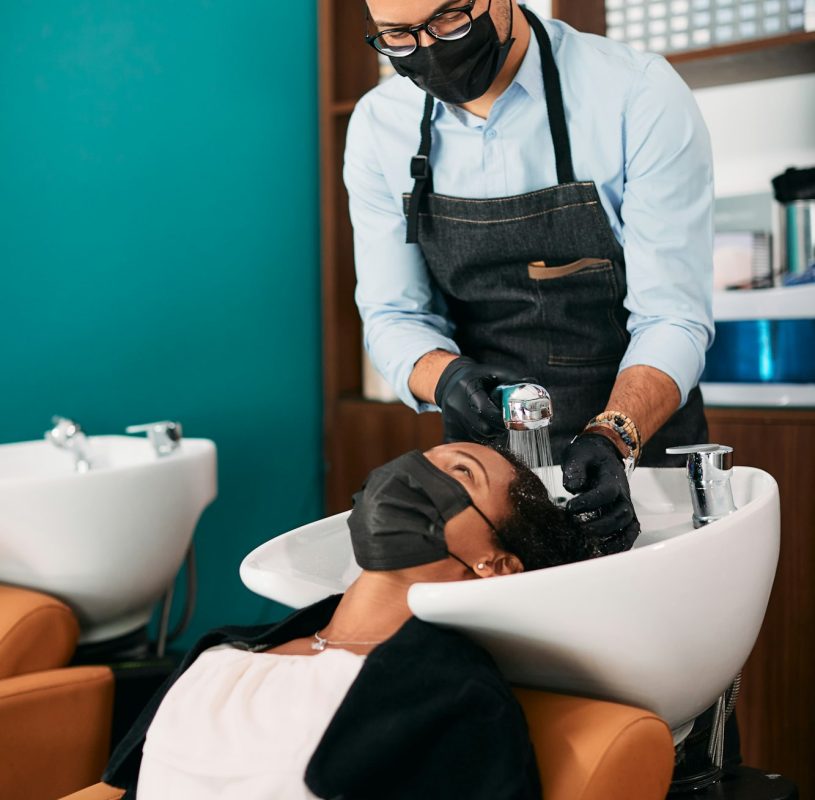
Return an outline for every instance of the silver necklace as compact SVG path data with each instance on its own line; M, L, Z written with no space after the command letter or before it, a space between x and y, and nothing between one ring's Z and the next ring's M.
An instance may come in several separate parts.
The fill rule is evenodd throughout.
M332 641L320 636L320 630L314 633L314 642L311 643L311 649L318 651L323 651L328 646L357 645L373 645L380 644L382 640L376 641L359 641L355 642L351 641Z

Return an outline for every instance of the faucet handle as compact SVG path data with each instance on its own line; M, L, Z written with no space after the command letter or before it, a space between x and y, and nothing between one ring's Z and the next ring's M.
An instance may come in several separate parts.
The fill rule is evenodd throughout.
M666 448L666 454L688 455L687 463L688 477L692 480L700 481L721 480L729 475L733 465L733 448L727 445L711 444L699 444Z
M45 433L45 438L57 445L64 448L66 442L72 438L84 433L78 422L58 415L53 415L51 421L54 427Z
M75 457L75 468L77 472L86 472L91 468L91 464L88 453L87 438L80 425L73 420L55 414L51 420L54 427L44 433L44 439L59 448L73 453Z
M722 452L722 453L733 452L733 448L727 445L723 445L712 443L707 443L703 444L699 444L680 446L674 446L665 449L667 454L715 453Z
M79 442L85 440L85 434L80 424L67 417L62 417L56 415L51 418L51 423L54 427L45 432L45 438L50 442L58 447L66 448L73 442Z
M79 423L69 418L58 415L52 415L51 419L52 425L63 425L68 426L74 428L78 431L82 429Z
M167 420L129 426L124 430L128 434L146 433L148 439L154 447L158 456L166 456L175 451L178 447L182 438L182 427L180 422Z
M690 466L692 460L706 463L710 466L722 470L728 470L732 468L733 448L729 446L711 443L672 447L666 448L666 454L673 455L689 455L688 462Z

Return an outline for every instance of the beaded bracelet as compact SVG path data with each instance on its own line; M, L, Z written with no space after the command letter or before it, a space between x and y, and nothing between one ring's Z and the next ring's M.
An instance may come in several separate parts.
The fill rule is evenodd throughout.
M623 455L632 458L634 466L638 462L641 454L641 438L639 430L633 420L622 412L616 411L606 411L592 418L584 428L584 433L595 432L600 433L613 432L622 444L628 448L628 453Z

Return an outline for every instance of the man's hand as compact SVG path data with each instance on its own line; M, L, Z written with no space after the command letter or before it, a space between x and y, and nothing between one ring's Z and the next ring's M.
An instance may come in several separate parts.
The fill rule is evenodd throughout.
M444 438L446 442L457 441L494 442L503 438L508 434L503 422L501 409L490 399L490 392L500 384L518 382L517 377L500 367L481 365L467 357L459 357L449 363L441 374L435 389L435 402L441 408L444 422Z
M581 434L565 450L562 463L564 489L577 496L569 501L566 507L568 513L579 519L581 530L585 532L590 545L597 555L606 555L630 549L640 532L640 525L636 517L630 495L630 489L620 453L608 439L598 435Z

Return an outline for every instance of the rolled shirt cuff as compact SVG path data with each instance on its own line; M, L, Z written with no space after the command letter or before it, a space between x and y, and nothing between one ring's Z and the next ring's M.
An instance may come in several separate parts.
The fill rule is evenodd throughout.
M639 332L633 337L621 362L618 371L637 365L651 366L667 374L676 384L680 394L680 408L685 405L690 391L697 385L704 367L705 349L686 329L672 324L659 324Z
M459 355L461 350L452 339L440 335L413 334L398 344L398 351L390 341L388 350L394 355L386 359L378 358L376 346L369 347L368 351L375 366L392 387L402 402L418 413L441 410L435 404L418 400L412 393L408 384L410 376L417 361L423 356L435 350L443 350Z

